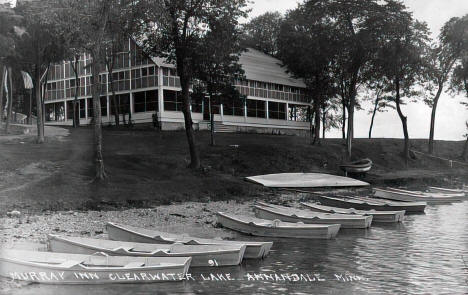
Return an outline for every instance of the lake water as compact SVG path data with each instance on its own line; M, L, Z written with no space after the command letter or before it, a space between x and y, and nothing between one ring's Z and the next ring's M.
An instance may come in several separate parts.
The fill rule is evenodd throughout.
M468 202L449 205L428 206L424 215L408 215L402 224L390 225L375 224L369 230L341 230L336 239L327 241L311 240L265 239L274 241L274 246L270 256L263 260L247 260L239 267L211 268L200 268L191 270L191 276L195 279L177 283L169 283L138 285L59 286L32 284L15 289L13 294L158 294L219 294L226 293L249 294L424 294L468 294ZM230 275L230 281L211 280L211 274L222 279ZM263 239L238 235L243 239Z

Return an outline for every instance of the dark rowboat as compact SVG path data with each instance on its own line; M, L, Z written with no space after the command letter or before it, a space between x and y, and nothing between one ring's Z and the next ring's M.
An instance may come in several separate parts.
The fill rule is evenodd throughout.
M340 165L339 168L348 173L363 173L367 172L371 169L373 164L372 160L371 160L367 158L345 164Z

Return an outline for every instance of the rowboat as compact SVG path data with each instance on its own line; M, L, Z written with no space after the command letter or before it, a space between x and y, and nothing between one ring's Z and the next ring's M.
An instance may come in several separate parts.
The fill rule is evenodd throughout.
M443 193L425 192L412 190L408 190L397 188L392 188L388 187L387 190L395 191L404 193L420 195L434 197L448 197L454 201L454 202L459 201L465 200L465 194L463 193L457 193L449 194Z
M91 255L45 252L22 250L0 249L0 276L7 277L11 279L38 283L55 284L93 284L116 283L146 283L180 281L185 279L191 261L191 257L140 257L118 256L109 256L102 253Z
M309 210L304 210L293 208L269 204L259 202L254 207L256 217L264 219L273 220L277 219L286 222L301 222L307 224L340 224L342 228L346 229L355 228L367 228L371 226L372 220L372 216L353 215L341 214L320 213L312 212Z
M373 222L391 223L392 222L402 222L404 218L405 212L404 210L398 211L376 211L375 209L367 210L359 210L352 208L342 208L320 205L316 203L312 203L302 202L301 204L307 208L314 211L318 212L331 213L358 215L369 216L373 216Z
M360 210L392 211L398 211L403 210L407 213L417 213L424 212L425 208L427 204L424 202L402 202L379 199L375 198L361 197L355 196L343 198L345 197L338 197L340 196L331 197L320 195L318 197L321 204L331 206L343 208L352 208Z
M242 261L245 250L245 245L196 245L172 244L155 244L128 242L76 237L65 237L54 235L48 235L48 246L50 251L55 252L83 254L91 254L97 252L102 252L109 255L122 256L166 257L192 257L191 267L212 266L226 266L239 265Z
M258 184L260 184L266 187L285 188L302 188L325 187L341 187L364 186L368 186L369 183L346 177L328 174L318 173L279 173L279 174L257 175L259 176L246 177L246 180Z
M387 190L376 188L374 188L374 196L380 198L401 201L423 201L429 204L445 204L459 201L458 197L440 196L439 197L409 193L392 190Z
M459 194L463 194L466 196L468 196L468 189L464 190L460 189L454 189L435 187L429 186L428 189L431 192L438 193L442 193L450 195L453 194L457 195Z
M281 220L269 220L246 216L242 216L219 212L218 211L217 218L218 223L227 228L247 234L258 236L286 238L322 239L335 238L340 228L339 224L322 225L316 224L293 223L280 221Z
M244 254L244 258L260 259L268 255L273 244L272 242L239 241L227 240L223 240L219 238L204 238L194 237L183 234L176 234L163 232L124 225L108 222L106 225L109 239L113 240L146 243L167 243L165 244L181 243L187 245L230 245L234 246L245 245L246 247Z
M372 167L373 163L371 159L365 158L367 159L363 159L349 163L340 165L339 167L343 170L348 173L364 173L369 171Z

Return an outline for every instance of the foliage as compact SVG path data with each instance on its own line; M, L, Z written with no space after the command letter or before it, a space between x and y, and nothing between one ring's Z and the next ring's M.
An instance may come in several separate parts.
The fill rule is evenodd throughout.
M278 39L283 18L279 12L267 12L259 16L252 18L248 23L244 25L244 32L243 43L245 47L250 47L258 50L270 55L275 56L277 55L279 50L278 45Z

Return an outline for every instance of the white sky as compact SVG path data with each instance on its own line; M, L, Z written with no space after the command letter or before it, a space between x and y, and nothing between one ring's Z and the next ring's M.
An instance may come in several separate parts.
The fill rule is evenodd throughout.
M435 38L443 24L452 17L468 14L468 0L404 0L403 2L407 5L417 19L427 22ZM437 112L435 139L456 140L461 140L467 131L464 123L468 118L468 110L458 103L463 99L468 100L462 96L452 97L447 94L443 94L440 100ZM430 113L429 107L422 103L413 103L404 107L405 112L408 117L409 133L411 138L427 138L429 133ZM394 110L390 110L387 112L377 114L374 127L373 135L376 137L402 137L402 132L401 123L398 116ZM249 6L252 10L250 16L256 16L268 11L278 11L283 13L296 7L297 3L303 1L291 0L251 0ZM355 131L356 137L367 137L370 120L367 110L356 112L355 123ZM340 130L334 130L329 133L329 137L340 137ZM13 2L8 0L0 0L0 3L9 2Z

